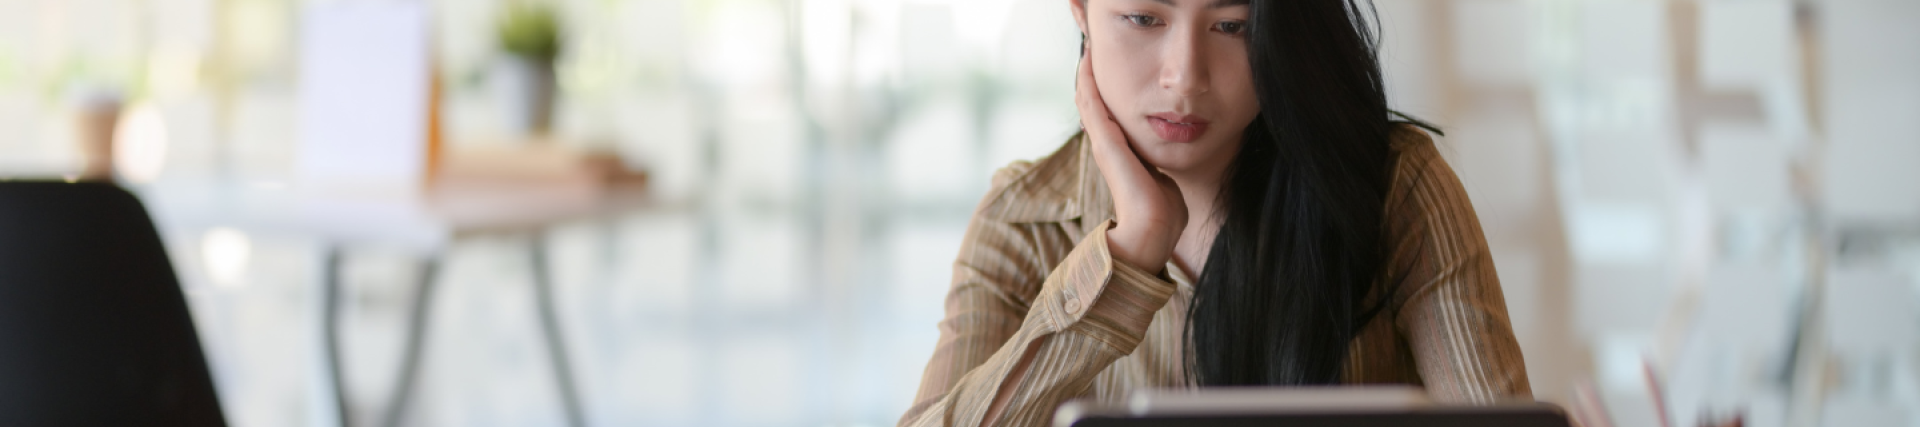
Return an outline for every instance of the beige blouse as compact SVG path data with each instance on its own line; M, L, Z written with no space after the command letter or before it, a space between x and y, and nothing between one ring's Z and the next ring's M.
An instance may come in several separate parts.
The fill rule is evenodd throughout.
M1043 426L1061 403L1080 396L1116 400L1135 388L1191 387L1184 370L1185 313L1193 292L1191 281L1169 263L1169 281L1112 259L1105 238L1113 214L1112 199L1082 139L1074 138L1053 154L1035 162L1018 161L994 174L992 188L974 213L957 259L937 345L914 403L898 423L902 426L981 426L995 400L1003 406L991 426ZM1348 383L1399 383L1423 386L1436 401L1482 403L1513 397L1532 398L1522 356L1512 332L1502 292L1478 220L1460 183L1424 131L1401 125L1393 135L1394 177L1385 205L1385 234L1391 249L1385 280L1398 284L1399 294L1352 342L1343 380Z

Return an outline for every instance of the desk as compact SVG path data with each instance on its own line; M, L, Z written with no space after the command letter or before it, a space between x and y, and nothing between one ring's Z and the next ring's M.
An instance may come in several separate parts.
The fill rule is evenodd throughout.
M482 236L514 236L527 238L535 307L568 426L584 426L584 413L556 311L544 236L549 227L568 222L602 219L652 207L641 185L582 186L546 183L466 185L443 184L419 195L378 198L357 198L312 193L278 186L185 181L137 188L157 221L168 226L192 228L235 227L255 232L314 238L323 244L324 274L319 283L319 317L323 370L339 425L346 426L353 420L345 396L338 327L341 304L341 252L347 245L372 244L402 247L425 255L426 273L418 283L408 317L401 364L382 425L398 425L403 420L415 387L436 273L446 250L461 239Z

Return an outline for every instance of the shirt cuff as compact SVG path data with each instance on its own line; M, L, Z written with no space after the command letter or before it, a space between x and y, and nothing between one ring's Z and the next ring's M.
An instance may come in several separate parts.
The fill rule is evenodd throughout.
M1170 281L1113 258L1108 245L1107 232L1113 225L1110 220L1093 230L1055 271L1056 275L1065 274L1061 297L1056 311L1055 321L1060 330L1074 330L1085 333L1126 353L1137 347L1157 312L1163 307L1175 291L1176 285Z

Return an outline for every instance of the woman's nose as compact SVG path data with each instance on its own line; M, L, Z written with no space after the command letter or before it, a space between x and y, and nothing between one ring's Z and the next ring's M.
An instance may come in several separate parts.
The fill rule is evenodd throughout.
M1204 55L1204 47L1200 45L1203 34L1195 34L1205 30L1171 31L1170 38L1164 47L1159 79L1162 87L1182 96L1191 97L1206 93L1209 89L1208 75Z

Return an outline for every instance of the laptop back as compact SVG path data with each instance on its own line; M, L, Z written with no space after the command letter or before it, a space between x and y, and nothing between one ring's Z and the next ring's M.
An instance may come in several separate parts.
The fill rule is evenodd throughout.
M1075 400L1064 405L1056 412L1055 427L1239 427L1264 426L1313 427L1467 427L1570 427L1570 421L1561 409L1548 403L1518 401L1488 405L1449 405L1430 402L1422 389L1400 386L1321 386L1317 387L1235 387L1180 390L1144 390L1133 393L1126 402L1103 402L1095 400Z

